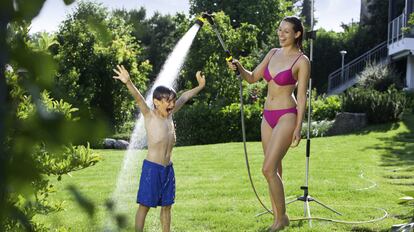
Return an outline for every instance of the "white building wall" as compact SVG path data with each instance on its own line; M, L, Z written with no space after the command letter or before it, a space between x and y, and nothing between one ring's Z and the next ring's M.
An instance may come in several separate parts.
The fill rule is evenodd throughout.
M414 90L414 56L411 52L411 54L407 56L407 60L406 77L406 84L409 90Z

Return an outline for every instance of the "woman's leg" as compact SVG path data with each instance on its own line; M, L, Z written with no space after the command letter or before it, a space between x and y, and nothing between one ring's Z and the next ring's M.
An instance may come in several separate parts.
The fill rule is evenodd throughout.
M283 184L280 176L276 172L291 143L292 135L295 127L296 121L296 115L291 113L283 115L280 119L278 123L272 131L271 138L268 142L265 153L265 158L262 171L268 182L271 193L275 202L278 217L276 219L274 228L278 229L283 227L289 223L286 214L284 193Z
M261 125L261 138L263 151L265 156L266 156L266 149L271 138L272 134L272 129L264 118L263 119ZM272 209L274 217L274 221L276 222L276 216L277 218L276 212L277 214L276 205L274 199L273 199L274 197L270 190L270 185L269 187L269 193Z
M279 164L279 166L277 168L277 172L279 175L281 179L282 177L282 160Z

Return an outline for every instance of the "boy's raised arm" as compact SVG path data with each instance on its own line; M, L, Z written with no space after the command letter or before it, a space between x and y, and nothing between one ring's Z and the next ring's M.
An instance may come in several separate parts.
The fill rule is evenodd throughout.
M201 74L201 71L197 71L196 76L198 82L198 86L192 89L185 92L181 95L177 101L175 106L173 110L173 113L177 112L185 103L198 93L204 88L205 84L205 76Z
M141 112L144 116L150 112L150 109L146 103L144 98L132 82L129 75L128 71L125 69L123 65L117 65L117 69L113 69L113 71L119 76L113 76L114 79L117 79L124 83L127 87L129 91L133 96L136 101Z

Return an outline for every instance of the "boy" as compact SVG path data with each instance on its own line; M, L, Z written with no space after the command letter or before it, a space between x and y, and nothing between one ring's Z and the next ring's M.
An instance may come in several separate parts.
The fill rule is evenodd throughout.
M146 215L151 207L161 206L160 220L163 232L170 231L171 215L171 207L174 202L175 194L175 180L174 171L171 160L172 150L175 140L175 130L172 118L172 114L178 111L185 103L199 92L205 85L205 77L199 71L195 74L199 85L196 87L183 93L180 98L176 101L176 94L173 89L162 86L157 87L153 93L153 99L154 109L151 109L146 103L144 98L134 85L130 79L128 71L122 65L113 70L118 76L112 77L123 82L135 99L144 118L145 128L147 133L148 153L146 158L143 163L137 199L139 206L136 214L135 227L135 231L143 231Z

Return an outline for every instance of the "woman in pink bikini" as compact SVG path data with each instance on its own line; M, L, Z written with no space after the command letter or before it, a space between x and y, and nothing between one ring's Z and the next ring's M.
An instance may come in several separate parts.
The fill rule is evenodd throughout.
M306 104L306 94L310 72L310 64L309 60L302 52L302 40L304 31L302 23L298 17L290 16L282 20L277 31L279 41L281 48L277 48L271 49L263 60L252 72L247 70L236 60L232 63L229 63L229 67L234 70L238 69L243 79L250 83L258 82L262 77L268 84L268 91L263 113L263 119L261 125L261 136L264 153L264 159L262 171L268 183L270 196L274 217L274 221L270 229L272 231L278 231L289 225L289 219L286 213L284 191L282 180L282 160L288 150L289 146L294 147L299 144L302 125ZM297 101L295 98L293 92L297 86Z

